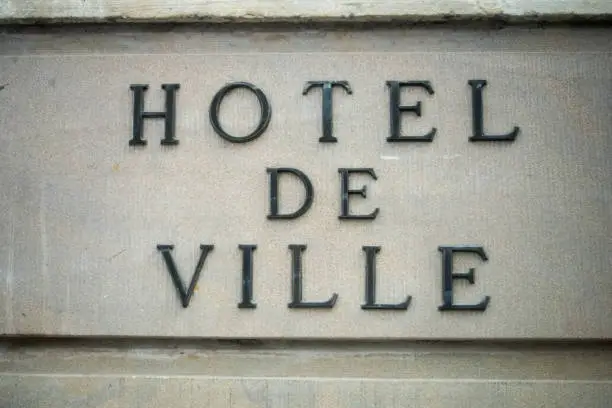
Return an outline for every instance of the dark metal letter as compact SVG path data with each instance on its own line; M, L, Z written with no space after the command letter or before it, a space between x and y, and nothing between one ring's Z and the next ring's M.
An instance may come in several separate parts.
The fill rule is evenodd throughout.
M148 89L148 85L136 85L129 86L134 93L133 108L133 136L129 143L130 146L144 146L148 143L143 138L143 130L144 119L155 118L163 118L165 121L165 128L164 137L161 141L161 145L176 145L180 142L175 138L175 125L176 109L175 105L176 99L176 91L180 88L180 84L162 84L162 88L165 92L166 96L165 105L165 112L144 112L144 92Z
M377 180L377 176L372 168L340 168L338 170L341 175L341 214L338 219L375 219L379 212L379 208L376 208L372 213L365 215L350 215L349 206L349 195L358 194L365 198L366 196L367 186L364 185L361 189L355 190L349 189L349 175L352 173L365 173L370 175L375 180Z
M365 303L360 307L365 310L407 310L411 301L411 296L408 296L404 302L396 304L376 304L376 254L380 251L381 247L377 246L363 246L362 249L366 252L365 287Z
M308 177L302 172L293 168L268 168L267 171L270 175L270 213L267 218L270 219L292 219L297 218L306 213L312 204L314 195L314 189ZM304 202L298 210L289 214L279 214L279 201L280 201L278 189L278 173L290 173L301 179L306 191L306 197Z
M401 87L417 87L425 89L429 95L433 95L434 91L429 81L387 81L386 83L390 90L390 136L386 140L389 142L432 142L437 130L435 127L424 136L401 136L401 112L410 112L421 118L421 101L417 101L417 105L401 105Z
M289 245L289 248L292 252L292 301L288 305L289 308L332 308L335 304L338 298L338 294L334 292L332 296L329 300L322 302L302 302L302 252L306 249L306 245Z
M190 300L193 294L201 272L208 253L213 250L214 246L212 245L200 245L201 252L199 260L197 264L188 289L185 289L185 286L178 272L172 257L171 252L174 248L174 245L157 245L157 249L161 252L175 287L178 290L182 305L185 309L189 306Z
M447 247L441 246L437 249L442 252L442 267L443 295L443 304L438 307L439 311L453 310L476 311L485 311L491 298L487 295L480 303L469 305L457 305L453 303L453 279L463 279L468 280L470 284L474 284L475 280L475 269L471 267L467 273L453 273L453 253L457 252L468 253L475 253L484 261L489 260L483 248L484 247L459 246L455 247L451 246Z
M515 126L512 132L502 135L487 135L484 133L483 104L483 89L487 84L487 80L467 80L472 89L472 110L473 132L473 136L469 138L469 141L514 141L518 134L520 129L518 126Z
M243 254L242 281L242 301L238 304L238 308L256 308L256 304L252 302L253 294L253 251L258 247L255 245L239 245L239 249L242 250Z
M305 86L302 94L306 96L310 89L317 87L322 87L322 131L323 135L318 141L322 143L334 143L338 141L333 135L333 92L333 87L342 87L349 95L352 94L352 90L349 85L348 81L308 81Z
M244 143L255 139L262 135L267 128L271 118L271 107L263 91L251 83L245 82L234 82L226 85L216 93L211 103L209 111L210 121L217 134L226 140L235 143ZM224 131L221 126L219 120L219 110L224 97L232 91L239 88L244 88L253 92L257 98L261 111L260 121L256 129L248 135L241 137L233 136Z

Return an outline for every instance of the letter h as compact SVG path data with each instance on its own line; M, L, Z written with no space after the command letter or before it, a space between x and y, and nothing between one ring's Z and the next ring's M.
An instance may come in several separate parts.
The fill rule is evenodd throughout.
M135 85L129 85L134 94L133 105L133 131L132 138L129 142L129 146L146 146L147 141L143 139L144 123L144 119L155 118L163 118L165 121L165 128L164 137L161 141L161 145L176 145L180 142L175 138L176 96L176 91L180 88L180 84L162 84L162 88L165 92L166 96L165 107L165 112L148 112L144 111L144 92L148 89L149 85Z

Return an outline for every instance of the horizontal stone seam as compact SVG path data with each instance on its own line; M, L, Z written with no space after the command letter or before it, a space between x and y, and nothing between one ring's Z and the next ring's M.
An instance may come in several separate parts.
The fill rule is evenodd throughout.
M382 56L390 54L384 51L314 51L294 52L290 51L272 52L263 51L255 53L249 52L237 52L229 53L210 51L212 52L169 52L157 51L137 53L131 52L73 52L54 51L34 54L20 54L16 53L0 54L0 58L14 58L27 59L50 58L58 56L65 58L114 57L143 57L155 55L164 56L238 56L285 55L305 54L310 55L332 56L363 55ZM523 51L503 50L504 54L535 55L539 54L544 55L563 56L568 54L577 55L612 55L612 51L608 52L588 51L569 51L571 52L542 50L534 51ZM407 52L392 52L398 55L417 55L440 54L436 51L411 51ZM485 51L461 51L456 54L472 54L479 56L490 54ZM384 160L396 160L405 159L396 156L380 156ZM0 335L7 337L12 336L16 338L24 334L0 333ZM39 337L38 333L25 333L26 337ZM508 341L521 341L523 338L509 338ZM267 338L261 340L280 340L275 337ZM416 339L412 341L434 341L427 339ZM223 338L223 340L241 340L243 339ZM556 339L543 338L542 342ZM598 338L587 338L587 340L602 340ZM470 340L476 341L481 340L476 338ZM439 339L444 340L455 341L452 339ZM583 340L583 338L576 338L576 340ZM461 342L466 339L457 339ZM10 84L2 84L6 87ZM90 335L97 338L97 335ZM533 339L539 342L540 339ZM344 340L353 340L349 338Z
M492 378L484 379L462 378L413 378L407 379L375 377L346 377L294 376L221 376L197 374L153 374L131 373L104 374L78 373L31 373L14 371L16 372L0 372L0 377L37 377L64 378L68 379L75 378L95 378L106 379L110 378L151 379L179 379L220 380L231 381L240 380L263 381L295 381L326 382L332 381L353 382L392 383L447 383L484 384L587 384L612 385L612 380L582 380L560 379L514 379Z

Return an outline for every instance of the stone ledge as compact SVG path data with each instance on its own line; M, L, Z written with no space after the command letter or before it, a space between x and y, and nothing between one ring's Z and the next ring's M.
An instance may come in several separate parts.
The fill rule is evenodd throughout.
M491 406L522 408L537 406L605 408L612 397L611 351L608 343L592 344L460 344L449 342L364 345L360 344L307 342L291 345L272 343L265 349L248 346L237 348L215 346L211 343L160 343L154 345L128 339L125 344L112 344L80 339L40 339L34 344L17 341L0 344L0 407L15 407L80 408L109 407L185 408L198 407L282 407L361 408L377 406L386 408Z
M439 380L485 382L493 380L518 383L557 382L582 383L604 383L612 388L612 347L605 343L556 344L552 343L470 343L442 342L436 344L408 342L398 343L305 342L285 345L278 342L269 342L265 347L248 345L238 347L216 346L211 342L192 343L183 341L150 343L146 340L128 340L124 344L97 339L69 338L56 340L40 339L33 344L23 340L4 343L0 341L0 384L3 377L11 375L52 377L81 376L120 376L127 373L141 377L169 376L174 377L194 376L212 378L301 378L392 381L396 380L434 382Z
M338 0L334 1L290 0L275 1L271 0L222 0L211 2L203 2L199 0L100 0L94 1L72 0L49 1L45 0L4 0L0 5L0 22L7 24L42 22L206 22L310 22L383 21L431 22L466 20L492 20L512 22L531 22L538 21L557 22L561 21L608 20L612 19L612 2L605 0L442 0L432 1L408 0Z

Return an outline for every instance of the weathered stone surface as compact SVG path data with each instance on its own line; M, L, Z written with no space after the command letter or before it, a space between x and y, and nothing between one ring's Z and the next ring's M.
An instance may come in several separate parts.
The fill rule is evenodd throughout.
M38 20L81 21L115 20L178 21L194 20L203 21L235 20L242 21L268 21L283 20L288 21L311 20L375 20L398 19L418 21L423 20L442 20L456 18L496 18L529 20L538 19L563 19L580 17L603 17L612 14L612 3L606 0L456 0L429 1L409 0L338 0L332 1L312 0L284 1L270 0L244 0L238 2L234 0L207 1L191 0L99 0L95 1L67 0L52 1L44 0L4 0L0 5L0 20L11 22Z
M0 334L299 338L606 338L612 337L610 236L612 228L611 55L609 51L610 30L460 33L419 30L363 33L174 33L170 42L126 32L48 37L8 34L0 38L0 125L0 184ZM208 121L208 107L215 91L234 79L254 82L268 95L273 111L270 127L260 139L247 144L230 144L216 136ZM316 193L313 207L304 217L291 221L268 221L267 166L301 168L312 180ZM162 123L147 122L144 134L150 145L140 149L129 148L132 111L131 83L149 83L145 107L158 111L163 105L161 83L181 83L177 101L177 147L161 147ZM488 263L471 256L457 258L456 271L476 267L476 284L455 283L459 303L475 303L488 294L492 302L485 313L439 313L442 289L439 245L482 245L489 256ZM434 126L439 129L433 144L387 144L389 128L388 97L385 80L432 80L435 95L413 90L402 96L407 105L423 100L423 118L405 115L404 133L422 134ZM338 221L340 202L338 167L373 167L379 179L355 178L353 186L368 185L368 199L353 198L354 213L366 213L380 206L380 216L373 222ZM306 80L343 79L350 81L354 95L334 94L336 144L320 144L320 93L301 95ZM522 129L515 143L469 143L471 128L469 79L487 79L485 125L488 132L507 132L516 124ZM182 309L157 245L175 244L174 257L184 280L191 278L202 244L214 244L189 308ZM304 299L318 301L338 292L340 300L332 310L288 310L291 283L289 244L305 244ZM364 245L380 245L377 295L380 302L395 303L413 295L408 311L364 311ZM257 114L257 104L244 93L229 96L223 109L223 122L235 132L247 131ZM240 310L241 260L237 244L255 244L254 310ZM299 184L283 185L286 209L300 201Z
M98 408L105 407L165 408L169 406L178 408L203 407L261 407L282 408L286 407L365 408L379 406L387 408L434 407L502 406L516 408L527 408L553 405L560 408L573 408L577 406L586 406L594 408L607 408L612 397L612 383L577 383L569 381L549 382L528 382L487 380L459 382L450 381L352 379L250 378L142 376L124 375L102 376L58 376L50 374L45 376L12 375L0 377L0 401L8 408L36 407L55 408Z
M418 345L388 346L303 344L303 348L195 347L182 344L177 349L129 347L81 347L72 342L60 347L42 343L46 347L12 347L0 353L0 405L7 408L36 407L56 408L133 407L159 408L174 407L374 407L394 408L417 407L480 407L499 406L517 408L538 406L607 408L612 397L612 364L610 350L600 346L476 345Z

